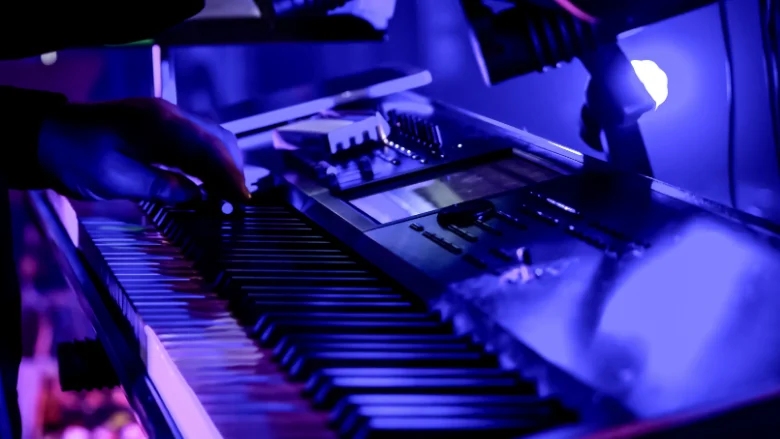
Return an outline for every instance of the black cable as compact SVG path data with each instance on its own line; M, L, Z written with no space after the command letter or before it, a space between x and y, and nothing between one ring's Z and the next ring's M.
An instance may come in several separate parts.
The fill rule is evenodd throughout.
M727 96L729 109L728 126L727 162L728 172L729 196L731 206L737 210L736 178L735 149L735 127L736 117L734 93L735 93L735 84L733 62L733 51L726 4L726 0L718 1L720 20L724 41L724 45L726 54L727 80Z

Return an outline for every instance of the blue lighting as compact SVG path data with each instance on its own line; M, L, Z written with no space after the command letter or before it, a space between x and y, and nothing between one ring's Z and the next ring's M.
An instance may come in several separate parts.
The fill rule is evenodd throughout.
M667 100L669 94L668 85L668 76L655 62L647 60L633 60L631 63L636 73L648 92L656 103L656 109Z

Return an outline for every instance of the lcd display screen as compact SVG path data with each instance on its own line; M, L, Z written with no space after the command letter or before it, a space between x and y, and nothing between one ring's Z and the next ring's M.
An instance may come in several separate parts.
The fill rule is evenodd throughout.
M495 195L554 178L561 175L554 171L518 157L513 157L477 166L467 170L455 172L444 176L352 200L350 203L381 224L389 223L449 206L458 203Z

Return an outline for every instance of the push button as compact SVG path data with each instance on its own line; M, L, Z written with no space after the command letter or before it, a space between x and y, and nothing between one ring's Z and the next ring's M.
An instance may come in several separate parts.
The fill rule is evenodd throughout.
M467 254L463 256L463 260L468 263L479 269L483 269L487 268L487 264L483 261L475 256L470 254Z
M534 218L552 226L556 226L561 222L557 219L539 210L534 209L526 205L523 205L520 210L524 215Z
M446 229L463 239L469 242L475 242L479 239L465 230L453 225L449 225Z
M527 226L521 222L518 218L512 216L505 212L501 211L497 211L497 215L500 219L517 228L523 230L527 229Z
M462 249L458 246L447 241L443 238L433 233L425 231L427 232L423 232L423 236L427 238L440 246L446 250L454 254L458 254L462 253Z
M565 229L568 234L600 250L606 250L608 246L604 242L581 231L577 229L573 226L569 226L569 227Z
M501 249L495 248L490 250L490 253L498 258L508 262L512 262L516 261L516 255L511 252Z
M489 233L497 236L501 236L502 232L496 228L487 223L483 221L477 221L476 220L475 225L481 229Z

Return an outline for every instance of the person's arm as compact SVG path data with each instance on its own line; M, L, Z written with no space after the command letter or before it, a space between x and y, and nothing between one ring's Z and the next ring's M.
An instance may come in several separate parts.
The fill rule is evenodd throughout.
M88 0L34 1L10 1L0 3L0 59L17 59L72 47L84 47L128 43L147 38L196 14L204 7L204 0ZM4 115L0 125L0 174L11 188L27 189L50 187L50 183L38 169L38 141L42 122L51 113L67 102L66 98L59 94L0 86L0 111Z
M14 189L33 189L51 187L50 182L39 169L38 150L38 142L41 126L45 118L51 113L67 102L66 96L60 94L31 90L26 90L0 86L0 109L3 115L0 125L3 135L0 139L0 176L5 179L8 186Z
M201 11L205 5L205 0L61 0L57 1L41 0L11 0L0 2L0 59L16 59L73 47L101 46L108 44L123 44L150 38L162 31L191 17Z

